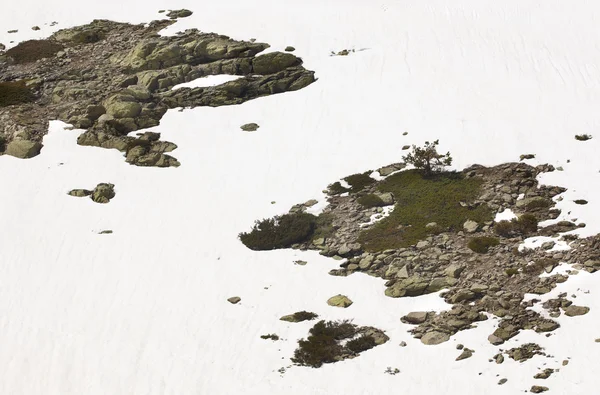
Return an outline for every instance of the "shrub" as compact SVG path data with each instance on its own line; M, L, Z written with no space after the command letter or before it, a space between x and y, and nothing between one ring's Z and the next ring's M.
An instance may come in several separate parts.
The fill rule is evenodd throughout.
M269 219L265 219L256 222L252 230L249 232L240 233L239 237L243 244L253 250L269 250L287 248L294 244L306 241L311 237L315 229L316 221L316 216L306 213L296 213L292 214L286 214Z
M293 362L302 365L317 368L321 366L325 363L335 363L346 350L339 342L355 335L357 330L356 326L348 321L318 321L309 332L310 334L306 340L302 339L298 342L299 346L294 353Z
M12 81L10 82L0 82L0 107L4 107L12 105L30 102L34 100L35 98L32 92L26 85L24 81Z
M312 320L318 317L318 315L312 312L302 311L301 311L294 313L293 316L296 321L297 322L301 322L305 321Z
M363 206L368 208L375 207L380 207L385 206L384 202L381 198L374 194L367 194L362 196L357 199L357 202Z
M576 140L581 141L586 141L591 139L592 137L591 135L587 134L584 134L580 135L576 135L575 138Z
M367 186L372 184L376 182L376 180L370 177L371 171L366 171L368 172L355 174L345 177L344 179L351 187L350 192L354 193L358 192L362 190Z
M315 225L315 229L312 236L313 239L320 238L326 238L332 235L334 231L333 222L334 216L330 213L322 213L317 216Z
M450 166L453 160L449 152L445 154L440 154L436 151L439 144L439 140L436 140L431 143L426 141L424 147L418 147L414 145L412 152L405 156L403 156L403 160L408 164L412 165L417 169L422 170L426 175L430 175L435 172L442 171L445 166Z
M278 335L276 334L268 334L266 335L260 335L261 339L263 339L267 340L267 339L271 340L276 341L280 339Z
M537 198L528 203L525 207L526 210L533 210L546 208L550 207L552 204L551 200L541 198L537 199Z
M331 195L337 195L351 191L350 190L350 189L343 187L340 182L336 182L331 184L328 186L328 193Z
M346 343L346 348L352 352L357 354L364 351L371 349L376 346L375 339L371 336L363 335L355 339L351 340Z
M396 201L394 210L385 218L360 233L358 241L367 252L374 252L411 246L424 239L433 233L461 230L465 221L471 219L479 223L483 223L493 219L491 211L487 205L483 204L472 207L465 207L459 203L464 202L473 202L481 193L481 180L475 177L467 178L460 173L444 172L427 177L418 170L408 170L389 175L378 187L379 191L392 193ZM436 222L437 226L427 228L427 224Z
M23 64L37 61L37 60L54 56L58 52L63 49L62 45L54 41L48 40L30 40L22 42L16 46L8 50L5 54L13 59L16 64Z
M497 238L484 236L482 237L476 237L471 239L468 244L468 248L475 252L480 253L487 253L491 247L495 246L499 244L499 240Z
M508 275L510 277L514 275L518 274L518 271L519 272L517 268L509 268L505 270L506 275Z
M536 217L532 214L524 214L518 218L514 218L510 221L504 220L499 222L494 225L494 229L497 234L503 237L513 237L519 235L525 235L536 232L538 227L538 221Z

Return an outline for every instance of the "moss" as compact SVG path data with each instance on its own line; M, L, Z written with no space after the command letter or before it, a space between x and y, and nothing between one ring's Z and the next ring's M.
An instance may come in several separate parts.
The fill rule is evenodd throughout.
M591 135L587 134L584 134L580 135L576 135L575 138L576 140L581 141L586 141L591 139L592 137Z
M480 195L482 180L474 178L465 178L462 174L450 172L435 174L426 178L417 170L409 170L393 174L384 180L377 188L382 192L391 192L396 199L395 209L386 217L369 229L362 231L358 239L366 251L374 252L411 246L424 239L437 230L425 226L430 223L435 222L438 229L453 231L461 230L465 221L470 219L480 223L492 220L493 216L490 209L485 205L480 205L474 208L464 207L459 203L472 201Z
M380 207L385 206L385 204L383 200L378 196L374 194L365 194L367 195L360 196L357 200L357 202L363 206L368 208L375 207Z
M331 195L337 195L351 191L350 190L350 189L343 187L340 182L336 182L331 184L328 186L328 193Z
M362 190L367 186L372 184L376 182L376 180L370 177L371 171L366 171L368 172L354 174L346 177L343 179L351 186L350 191L352 193L360 192Z
M8 50L5 54L13 59L16 64L23 64L37 61L37 60L54 56L58 52L63 49L62 45L54 41L48 40L28 40L30 41L25 41Z
M32 92L26 85L24 81L13 81L9 82L0 82L0 107L3 107L30 102L32 102L35 98Z
M352 352L357 354L364 351L374 348L376 345L375 339L371 336L364 335L352 340L351 340L346 343L346 348Z
M487 253L491 247L495 246L499 244L499 240L497 238L484 236L482 237L476 237L471 239L468 244L468 248L475 252L480 253Z
M291 247L294 244L306 241L310 239L315 229L317 216L305 213L296 213L294 214L286 214L269 219L265 219L261 221L257 221L251 231L242 233L239 236L242 243L252 250L271 250Z

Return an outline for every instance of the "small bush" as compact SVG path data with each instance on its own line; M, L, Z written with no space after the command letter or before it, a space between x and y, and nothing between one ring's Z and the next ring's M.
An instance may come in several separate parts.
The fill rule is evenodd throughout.
M293 362L302 365L317 368L321 366L325 363L335 363L346 350L339 342L342 340L352 337L356 334L356 326L348 321L318 321L309 332L310 334L306 340L302 339L298 342L299 346L294 353Z
M363 335L355 339L351 340L346 343L346 348L355 353L359 353L371 349L376 346L375 339L371 336Z
M357 199L357 202L363 206L368 208L385 206L384 202L381 198L374 194L367 194L362 196Z
M12 81L10 82L0 82L0 107L5 107L7 106L25 103L33 101L35 98L32 92L26 85L24 81Z
M366 172L354 174L344 178L344 179L351 187L350 192L354 193L358 192L362 190L367 186L372 184L376 182L376 180L370 177L371 170Z
M583 134L581 135L576 135L575 138L576 140L581 141L586 141L592 139L592 136L588 134Z
M485 237L476 237L471 239L468 244L468 248L475 252L480 253L487 253L491 247L495 246L499 244L499 240L497 238L484 236Z
M243 244L253 250L269 250L285 248L289 248L294 244L306 241L311 237L315 229L316 221L316 216L305 213L296 213L294 214L286 214L269 219L265 219L261 221L256 221L253 229L249 232L240 233L239 237Z
M278 335L276 334L268 334L266 335L260 335L261 339L277 341L280 339Z
M446 167L451 165L453 160L449 152L445 154L440 154L436 151L439 144L439 139L432 142L426 141L424 147L418 147L414 145L412 152L405 156L403 156L403 160L408 164L412 165L417 169L423 171L426 176L430 176L435 172L441 172Z
M297 322L301 322L305 321L312 320L318 317L318 315L312 312L302 311L300 311L293 314L294 318Z
M46 40L30 40L22 42L16 46L8 50L5 54L13 59L16 64L23 64L37 61L37 60L54 56L58 52L63 49L62 45L54 41Z
M516 268L509 268L505 270L506 275L510 277L515 275L519 273L519 270Z
M551 200L545 199L535 199L531 201L525 206L526 211L527 210L533 210L546 208L550 207L552 204Z
M534 215L530 214L525 214L517 218L515 218L510 221L504 220L499 222L494 225L494 229L497 234L503 237L512 237L520 235L526 235L537 231L538 224L538 220Z
M331 195L337 195L345 193L350 191L350 189L343 187L340 182L335 182L328 186L328 193Z

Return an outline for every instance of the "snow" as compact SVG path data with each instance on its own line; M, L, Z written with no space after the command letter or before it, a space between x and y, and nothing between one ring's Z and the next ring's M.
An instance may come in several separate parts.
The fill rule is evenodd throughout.
M338 263L312 252L280 251L254 253L240 245L236 234L249 228L255 220L284 212L294 204L322 196L321 191L337 178L400 161L400 146L439 139L442 151L451 151L456 169L475 163L491 165L518 160L522 153L535 153L535 163L550 163L565 169L542 175L540 181L569 188L559 205L563 218L586 222L577 232L583 236L600 232L598 137L583 143L575 140L574 134L598 135L600 124L600 54L599 5L588 1L531 0L381 1L338 0L176 1L80 2L23 0L2 5L0 41L5 44L42 36L58 29L104 18L141 23L159 17L158 9L190 8L196 13L168 28L164 35L194 27L243 39L257 38L279 51L292 44L309 69L317 71L318 82L300 91L258 99L239 106L170 111L155 130L180 147L173 153L183 165L176 169L139 168L127 165L119 152L75 145L78 132L55 121L40 156L25 161L5 156L0 159L2 220L0 224L0 394L47 394L389 394L398 392L432 394L515 394L541 382L531 377L547 360L539 357L522 364L507 360L502 366L487 362L497 351L485 340L498 320L489 320L439 346L423 346L398 319L409 311L448 309L439 295L397 299L384 297L384 280L358 274L342 278L327 275ZM562 327L547 339L528 330L502 346L506 349L534 340L555 356L546 367L556 367L569 356L570 364L541 384L551 387L551 394L594 394L598 384L597 323L600 318L597 277L583 272L558 287L592 310L585 317L559 317ZM299 310L313 311L327 319L354 318L356 323L386 329L391 341L355 359L317 369L292 368L281 376L276 369L288 365L297 339L306 336L310 323L289 324L277 318ZM114 182L118 194L107 206L65 195L71 188L90 188L101 182ZM328 307L324 301L341 292L355 301L347 310ZM458 342L477 351L472 358L455 363ZM257 133L242 133L238 126L251 121L262 125ZM345 48L368 48L345 56L328 56ZM273 343L258 336L273 332L287 340ZM389 366L402 372L392 377L382 372ZM240 305L228 304L227 297L241 296ZM573 199L589 199L589 205L574 205ZM305 267L292 264L298 258L309 262ZM102 229L113 229L112 235L97 235ZM505 385L495 385L501 377L509 378Z
M518 217L509 209L505 209L501 212L498 212L495 217L494 221L497 222L504 221L504 220L508 221Z
M172 90L183 88L187 88L210 87L215 86L241 78L241 76L225 75L211 75L195 79L189 82L183 83L173 86Z

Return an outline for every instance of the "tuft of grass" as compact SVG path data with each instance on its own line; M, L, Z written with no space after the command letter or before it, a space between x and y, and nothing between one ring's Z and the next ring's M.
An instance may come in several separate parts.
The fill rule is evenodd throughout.
M536 232L538 227L538 221L536 217L532 214L523 214L518 218L514 218L510 221L504 220L499 222L494 225L494 231L499 235L503 237L513 237L519 235L525 235Z
M352 193L360 192L362 190L367 186L372 184L376 182L376 180L370 177L371 171L366 171L368 172L354 174L346 177L343 179L351 186L350 191Z
M492 237L484 236L482 237L476 237L471 239L467 245L468 248L475 252L480 253L487 253L491 247L495 246L499 244L499 239Z
M40 59L51 57L64 48L62 45L54 41L48 40L27 40L8 50L5 54L13 59L16 64L22 64L34 62Z
M269 219L264 219L256 222L252 230L249 232L240 233L239 237L243 244L253 250L271 250L291 247L294 244L309 240L313 234L315 229L317 217L311 214L305 213L297 213L293 214L286 214Z
M588 134L583 134L581 135L576 135L575 138L576 140L581 141L586 141L592 139L592 136Z
M365 194L367 195L360 196L357 200L357 202L363 206L368 208L385 206L384 202L381 198L374 194Z
M370 228L361 232L358 240L366 251L374 252L411 246L433 233L436 229L426 228L427 224L434 222L438 225L439 229L450 230L460 230L466 220L470 219L480 223L492 220L493 216L490 209L485 205L480 205L475 208L463 207L459 202L471 202L480 195L482 181L476 178L465 178L461 173L445 172L425 177L417 170L407 170L392 175L385 179L377 188L382 192L392 192L396 200L395 208L388 217L383 219Z
M10 82L0 82L0 107L3 107L30 102L32 102L35 98L34 94L31 91L26 85L24 81L12 81Z

